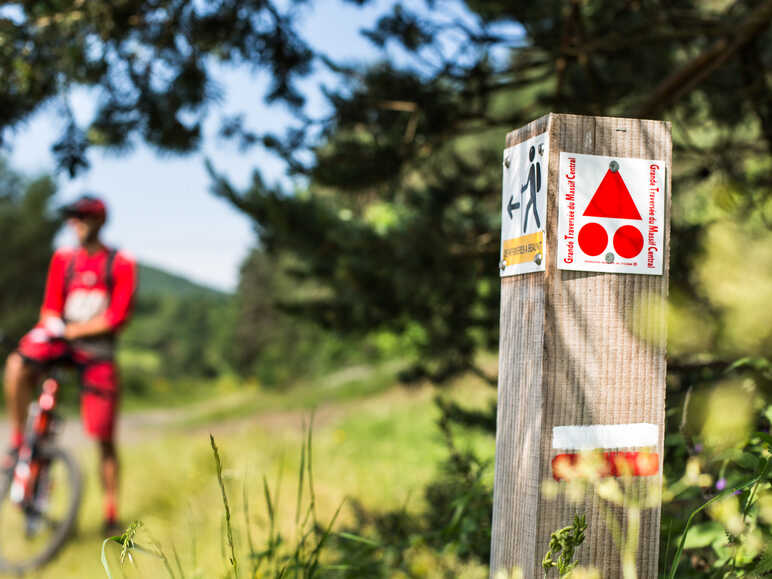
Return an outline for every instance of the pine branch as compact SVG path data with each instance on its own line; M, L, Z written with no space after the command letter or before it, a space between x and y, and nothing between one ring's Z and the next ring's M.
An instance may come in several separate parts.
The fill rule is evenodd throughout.
M708 49L669 76L652 92L650 97L640 106L635 116L643 118L652 118L659 115L681 98L689 93L747 44L766 29L772 20L772 0L767 0L750 13L738 26L730 27L730 32L716 42Z

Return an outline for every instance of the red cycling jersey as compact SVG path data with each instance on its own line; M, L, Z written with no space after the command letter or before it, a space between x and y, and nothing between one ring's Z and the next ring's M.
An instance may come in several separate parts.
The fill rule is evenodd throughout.
M110 276L107 270L112 252L105 247L90 255L84 248L72 249L61 249L55 252L50 265L42 309L46 315L57 315L67 322L83 323L103 314L111 329L110 335L93 336L74 340L66 343L41 339L36 333L41 331L43 324L31 331L21 340L17 351L27 361L44 364L68 361L79 366L83 386L82 413L85 428L89 434L101 440L111 440L114 432L119 393L118 375L113 358L114 342L112 337L129 317L137 278L135 262L123 252L114 253Z
M86 322L103 313L113 331L117 331L130 315L132 299L136 286L136 265L133 259L120 251L116 253L112 265L112 290L109 296L107 267L110 253L106 247L90 255L84 248L70 249L58 249L53 255L49 269L44 298L41 311L57 314L67 322ZM68 277L68 270L72 275Z

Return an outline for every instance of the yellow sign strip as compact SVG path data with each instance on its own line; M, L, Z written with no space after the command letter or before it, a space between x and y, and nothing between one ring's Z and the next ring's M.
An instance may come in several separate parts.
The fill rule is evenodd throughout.
M543 254L543 231L539 231L526 235L517 238L509 239L503 241L503 259L506 266L518 264L533 261L537 254Z

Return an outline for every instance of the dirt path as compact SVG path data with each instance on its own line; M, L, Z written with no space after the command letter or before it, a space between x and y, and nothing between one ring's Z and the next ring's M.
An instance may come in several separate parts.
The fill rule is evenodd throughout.
M138 411L125 412L120 415L117 434L118 441L122 444L133 445L166 434L187 432L196 433L213 431L217 434L232 433L257 426L268 431L278 432L290 429L300 431L304 421L308 421L312 411L306 408L279 410L274 409L258 410L245 415L238 412L240 406L254 402L255 392L243 391L175 408L161 408ZM324 427L349 413L368 406L377 406L388 399L401 398L416 400L432 395L430 386L406 389L398 387L373 395L346 401L333 401L321 404L313 410L315 428ZM59 433L60 444L67 448L76 450L92 443L84 432L79 417L69 417L64 420ZM0 420L0 444L8 438L8 420L3 416ZM216 420L208 418L217 415L222 416ZM227 416L232 412L235 416Z

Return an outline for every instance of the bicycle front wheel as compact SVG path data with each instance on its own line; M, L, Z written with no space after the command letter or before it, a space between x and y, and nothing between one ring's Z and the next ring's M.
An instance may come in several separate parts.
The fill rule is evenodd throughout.
M14 503L10 498L11 477L4 477L0 485L0 571L20 573L42 566L52 559L67 539L75 524L81 497L82 483L80 470L71 455L58 447L45 450L41 462L42 466L32 502L24 506Z

